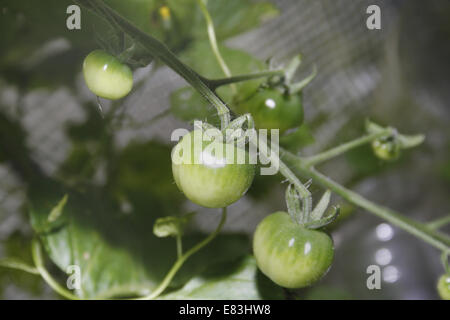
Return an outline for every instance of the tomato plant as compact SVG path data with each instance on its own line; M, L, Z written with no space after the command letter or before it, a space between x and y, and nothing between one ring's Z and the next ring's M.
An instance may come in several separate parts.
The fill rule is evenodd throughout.
M52 175L27 154L30 142L21 128L22 119L12 120L0 110L0 161L11 162L12 167L27 184L26 192L31 226L34 231L30 257L24 255L22 259L0 259L0 266L21 270L41 277L60 295L69 299L249 299L282 298L297 299L310 296L308 287L317 283L331 268L335 254L333 238L343 222L324 229L339 217L340 205L329 207L333 195L352 211L358 208L422 240L445 254L449 253L450 237L439 229L450 222L449 216L439 221L421 222L367 199L320 172L320 165L361 146L372 147L376 156L384 160L396 160L403 150L418 146L424 141L424 135L405 135L394 128L366 121L366 134L311 156L306 149L297 155L298 148L315 141L312 137L318 126L326 127L327 116L319 113L317 123L304 125L303 88L315 77L315 71L305 79L294 82L301 60L300 54L280 63L267 63L243 51L228 48L220 41L248 30L274 12L270 3L243 0L211 1L195 0L141 1L137 7L118 5L122 1L75 0L86 10L99 16L105 24L101 35L89 33L83 37L97 38L98 48L85 57L81 72L89 89L97 96L112 100L101 117L93 107L95 98L83 102L86 120L68 125L67 134L72 143L68 156ZM154 108L159 101L145 91L144 80L160 81L163 64L184 79L189 86L169 92L171 107L143 121L127 107ZM170 113L184 121L189 130L177 143L170 143L168 137L147 138L147 134L155 137L149 127ZM248 198L232 207L233 219L246 230L241 234L221 232L227 221L227 207L246 196L247 191L266 174L274 175L260 190L261 184L251 190L260 197ZM52 261L54 267L66 273L74 266L79 267L83 278L77 291L63 285L61 275L55 280L47 268L46 257ZM236 209L244 209L247 218L255 219L265 209L273 213L261 218L253 235ZM277 143L252 134L257 129L278 129L283 136ZM442 298L448 299L448 262L444 260L445 275L438 280L437 289ZM286 184L286 211L279 211L272 206ZM220 219L202 219L201 215L219 211L208 208L221 209ZM121 135L131 129L142 129L143 135ZM313 208L313 202L319 189L327 190ZM14 12L6 23L25 20ZM133 95L125 107L120 99L130 94L134 86ZM210 220L218 224L208 235L201 230L210 230ZM200 127L188 121L207 119ZM107 4L115 4L127 20ZM37 62L34 58L25 63L27 69ZM256 165L250 159L254 153L259 157ZM83 56L77 56L75 66L80 66ZM135 80L132 71L140 67L148 67L137 71ZM18 108L17 116L29 108ZM343 125L340 118L333 130ZM9 15L8 7L2 10L3 15ZM314 104L325 99L310 99ZM276 169L268 173L266 166ZM192 207L191 202L205 208ZM324 281L334 281L331 275Z
M131 69L126 65L122 63L115 57L102 50L95 50L86 57L83 63L83 73L86 84L91 91L98 96L104 98L114 100L122 98L128 94L131 90L133 85L133 75Z

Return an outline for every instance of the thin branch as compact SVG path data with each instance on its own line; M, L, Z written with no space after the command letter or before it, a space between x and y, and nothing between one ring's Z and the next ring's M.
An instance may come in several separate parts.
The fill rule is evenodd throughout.
M272 70L252 73L225 78L219 79L211 79L207 80L212 91L222 86L234 83L242 82L251 80L278 75L282 76L284 72L285 71L280 69L278 70Z
M223 58L218 47L215 31L214 25L205 3L203 0L196 0L202 12L207 24L207 31L209 39L210 44L213 52L222 70L226 77L231 77L232 75L230 70Z
M386 136L392 133L392 129L387 128L383 131L367 135L343 144L313 156L303 158L304 166L313 166L317 164L328 160L338 156L350 150L365 144L371 142L376 139L381 137Z
M38 271L42 277L52 289L62 296L68 299L75 300L80 300L79 297L71 293L63 287L49 274L44 265L43 259L42 257L41 246L38 240L36 238L32 240L32 257Z
M443 217L435 220L426 224L429 229L436 230L443 227L448 224L450 224L450 214L448 215Z
M312 168L305 165L302 159L285 150L282 150L282 157L294 170L302 175L312 179L324 187L334 192L352 204L356 205L406 231L439 249L445 251L449 250L450 242L450 237L427 228L424 224L404 216L390 209L377 204L342 186L331 179Z
M209 236L189 250L179 258L177 260L158 287L149 295L147 296L135 299L136 300L151 300L156 298L165 290L181 267L188 258L208 244L218 235L222 228L225 223L227 214L226 208L222 208L222 216L218 226Z
M23 271L31 274L38 275L40 274L38 270L33 266L31 266L27 264L26 263L14 258L7 258L0 260L0 267L2 267Z

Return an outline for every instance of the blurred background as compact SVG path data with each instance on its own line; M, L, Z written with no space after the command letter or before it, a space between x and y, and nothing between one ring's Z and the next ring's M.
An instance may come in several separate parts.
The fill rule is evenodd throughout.
M117 104L102 100L104 118L99 115L95 97L84 84L80 68L85 55L102 44L116 41L104 22L82 9L81 30L68 31L65 26L67 6L72 2L57 0L33 1L1 0L0 8L0 257L15 256L30 261L29 244L33 234L28 211L34 188L47 189L42 179L51 179L83 193L97 194L103 207L112 208L119 224L110 223L89 241L107 241L111 247L122 246L120 226L132 233L151 235L154 217L198 211L190 229L194 233L212 231L218 222L218 211L198 207L184 199L173 183L170 166L171 132L180 127L191 128L190 121L197 117L214 119L212 108L197 98L192 98L184 80L156 60L144 68L135 67L135 88L129 96ZM368 117L385 125L392 125L407 134L424 133L427 141L419 147L405 153L394 163L382 162L373 156L369 147L361 147L324 165L320 169L335 180L371 199L423 222L450 213L450 76L450 2L443 0L424 1L301 0L241 1L210 0L209 5L224 56L235 74L256 71L267 58L282 63L301 52L305 60L296 78L306 77L315 63L319 74L304 91L306 126L292 150L309 155L359 136L364 132L364 120ZM348 206L337 197L332 200L343 205L346 218L333 226L332 235L336 245L335 263L327 276L316 287L299 291L298 298L387 299L438 299L435 284L443 272L438 251L364 211ZM194 1L105 1L146 31L168 44L185 62L206 76L222 76L208 49L204 21ZM248 239L261 219L274 211L285 209L282 177L258 177L248 195L231 206L225 232L240 237L222 250L252 252ZM0 299L47 299L57 297L38 276L0 268ZM378 264L382 271L382 290L368 290L366 267ZM381 8L381 30L367 30L367 7L373 3ZM159 13L160 6L168 6L172 11L169 25ZM155 268L155 279L165 272L170 264L160 262ZM315 200L324 192L313 183L312 190Z

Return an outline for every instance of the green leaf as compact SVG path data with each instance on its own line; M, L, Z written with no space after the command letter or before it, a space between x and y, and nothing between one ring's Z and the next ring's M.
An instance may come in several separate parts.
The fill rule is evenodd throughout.
M223 72L218 63L210 47L209 41L205 40L201 41L197 41L190 46L186 51L181 54L181 59L192 68L199 73L204 76L212 78L223 78L224 76ZM267 68L264 62L257 59L244 51L230 48L219 44L219 49L223 57L230 69L231 73L235 76L259 71L266 70Z
M225 1L221 0L208 0L207 6L215 26L216 31L216 35L219 41L223 40L250 30L258 26L263 22L268 20L278 15L278 11L271 2L265 1L237 0L229 0ZM201 34L206 35L206 28L204 24L204 19L202 19L198 29Z
M150 211L125 213L104 200L105 196L95 190L90 190L83 194L69 193L69 198L60 218L64 223L39 234L43 244L51 260L65 273L69 265L79 265L82 274L81 289L78 293L82 298L93 298L117 296L126 297L141 295L149 292L156 287L176 260L176 245L172 239L163 239L155 237L150 230L156 218L165 212L151 210L152 203L150 198L148 203ZM246 236L238 235L221 235L201 251L191 257L181 269L171 284L174 288L181 285L213 263L223 262L241 255L249 251L249 242ZM36 231L47 230L49 212L67 190L61 190L60 186L50 181L46 182L41 181L30 194L30 214L32 226ZM184 247L188 249L203 239L206 235L193 235L184 236Z
M191 121L196 119L205 120L214 125L218 125L220 122L214 107L209 104L207 100L191 87L184 87L173 92L170 99L171 103L171 110L175 116L184 121ZM202 75L211 78L223 78L224 75L210 47L209 42L205 41L199 41L194 44L181 55L181 59L187 64ZM220 46L220 50L223 57L227 63L233 75L237 75L251 73L267 69L264 62L260 61L246 53L241 51ZM224 86L218 89L218 93L223 100L227 103L231 103L233 98L233 92L230 86ZM229 105L233 110L233 104Z
M310 288L304 300L352 300L353 298L351 294L347 291L343 289L324 285L321 285Z
M214 265L205 272L198 276L192 279L180 289L167 294L160 297L160 299L218 299L222 300L233 299L251 300L264 299L284 299L282 288L277 286L262 274L258 271L255 259L251 256L246 256L231 263Z
M187 122L192 121L197 119L206 121L214 125L220 125L220 120L218 116L214 107L210 105L206 99L199 94L196 90L191 87L184 87L177 90L172 93L170 98L171 106L171 112L177 117L182 120Z

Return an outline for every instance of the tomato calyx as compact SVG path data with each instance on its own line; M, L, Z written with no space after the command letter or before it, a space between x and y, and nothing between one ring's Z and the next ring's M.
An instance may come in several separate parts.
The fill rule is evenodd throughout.
M327 211L331 196L331 191L327 190L323 195L312 211L305 213L300 204L302 200L301 193L294 184L290 184L286 190L286 202L289 214L294 223L298 224L308 229L319 229L331 223L338 217L340 210L339 206L333 206Z

